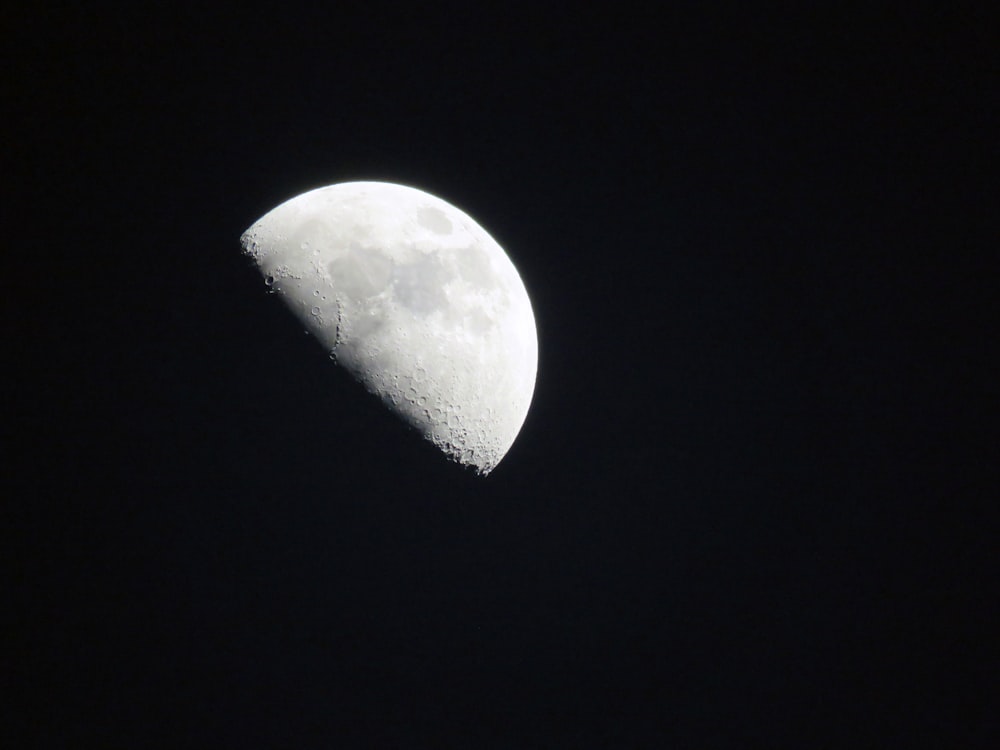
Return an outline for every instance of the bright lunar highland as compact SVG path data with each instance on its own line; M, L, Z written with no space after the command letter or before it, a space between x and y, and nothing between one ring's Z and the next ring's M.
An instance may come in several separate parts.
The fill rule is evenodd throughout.
M497 242L468 215L441 199L414 188L382 182L348 182L309 191L278 206L254 223L240 238L244 251L255 261L268 286L280 296L337 363L345 368L393 411L454 460L487 475L510 449L525 419L533 393L537 366L537 335L529 298L517 270Z

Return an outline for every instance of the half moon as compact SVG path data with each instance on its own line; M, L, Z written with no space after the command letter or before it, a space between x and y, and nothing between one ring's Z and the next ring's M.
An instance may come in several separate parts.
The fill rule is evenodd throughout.
M306 192L278 206L254 223L241 237L242 249L253 259L269 287L280 296L337 363L382 399L384 404L454 460L486 475L497 465L511 447L525 419L532 398L537 368L537 335L529 298L516 268L498 243L467 214L441 199L414 188L383 182L346 182Z

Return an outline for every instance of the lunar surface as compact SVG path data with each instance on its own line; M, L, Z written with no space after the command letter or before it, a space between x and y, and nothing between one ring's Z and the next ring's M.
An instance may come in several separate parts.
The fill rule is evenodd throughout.
M254 223L240 238L244 251L254 260L269 287L280 296L337 363L382 399L384 404L454 460L485 475L495 467L509 450L525 419L533 393L537 366L537 336L529 298L517 270L497 242L468 215L441 199L411 187L379 182L348 182L309 191L278 206Z

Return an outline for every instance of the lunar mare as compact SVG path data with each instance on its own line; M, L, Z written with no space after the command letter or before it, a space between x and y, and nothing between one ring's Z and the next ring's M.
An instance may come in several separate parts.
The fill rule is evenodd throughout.
M453 205L418 189L382 182L348 182L309 191L278 206L254 223L241 237L242 249L253 259L269 287L280 296L336 362L450 458L483 474L489 473L509 450L525 419L532 398L537 368L537 337L531 305L520 276L505 252L479 224Z

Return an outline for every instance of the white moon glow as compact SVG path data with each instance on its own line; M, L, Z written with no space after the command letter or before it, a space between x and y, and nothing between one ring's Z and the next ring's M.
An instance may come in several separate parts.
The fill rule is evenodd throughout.
M252 225L241 237L241 244L267 281L332 357L391 409L454 460L487 475L510 449L525 419L533 392L537 366L537 336L528 295L515 267L496 241L468 215L441 199L414 188L379 182L346 182L310 191L279 205Z

